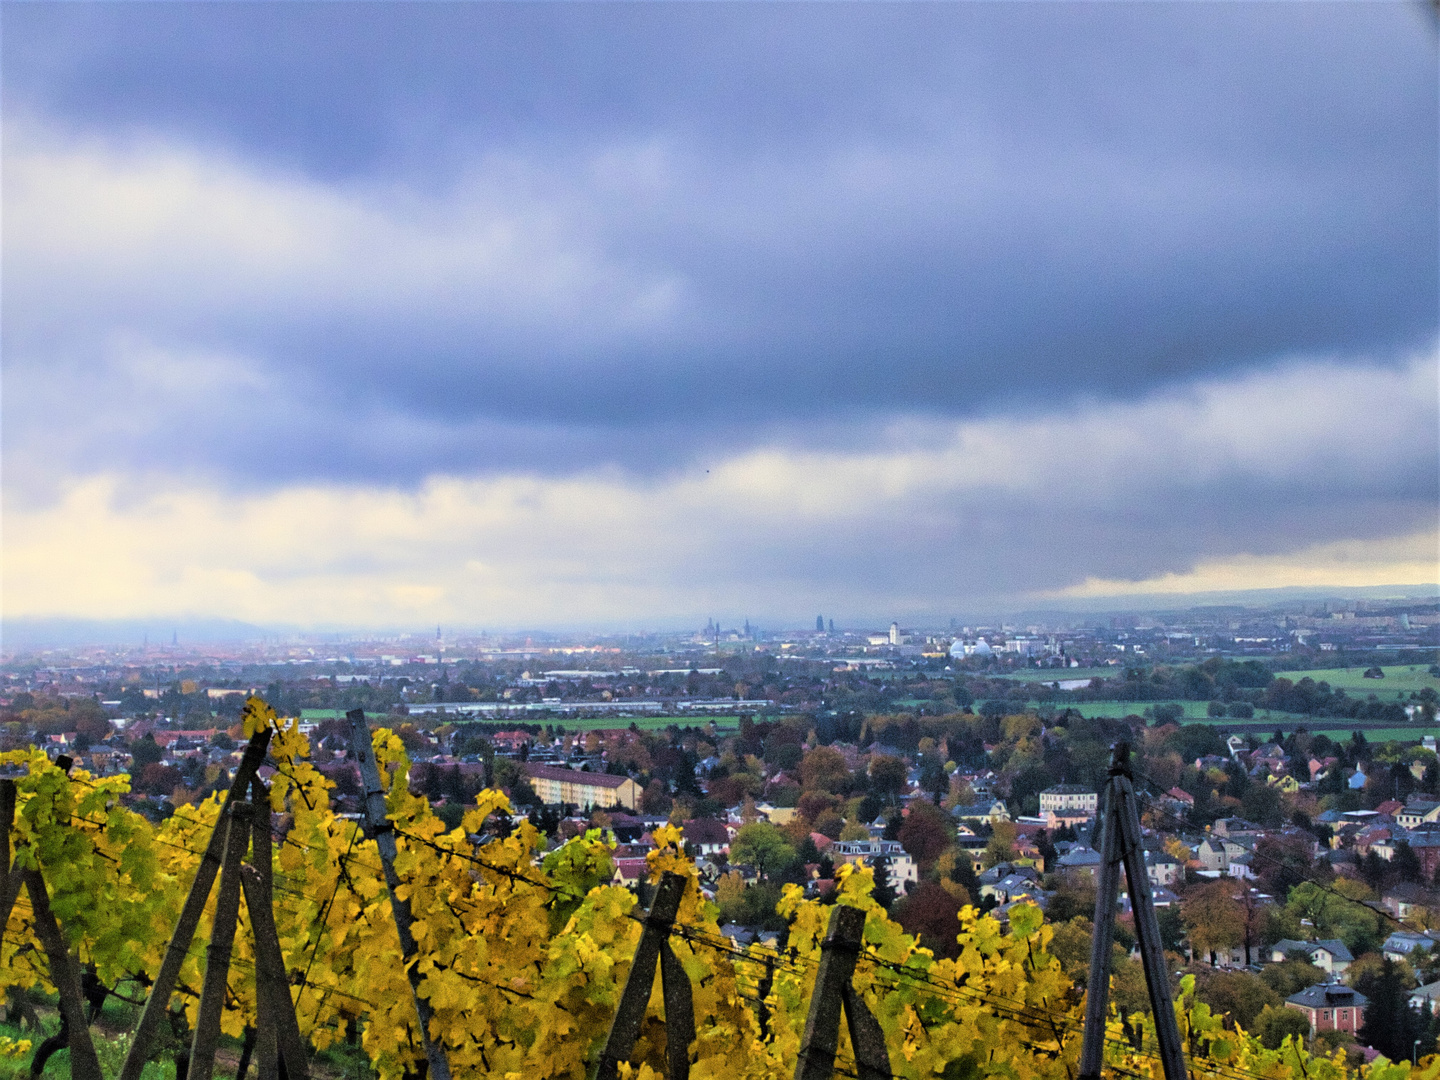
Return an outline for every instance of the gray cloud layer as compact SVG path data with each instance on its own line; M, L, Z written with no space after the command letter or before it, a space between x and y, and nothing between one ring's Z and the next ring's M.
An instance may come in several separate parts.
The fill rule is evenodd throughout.
M1359 354L1390 361L1434 340L1436 286L1434 51L1417 12L1393 5L1119 6L1041 4L925 6L315 6L20 6L7 21L5 78L12 125L6 199L23 235L6 240L6 359L14 375L68 365L103 381L124 342L171 354L225 355L252 374L248 401L307 433L240 453L253 411L186 433L186 457L223 474L413 480L437 469L572 468L602 456L640 469L692 456L717 440L826 439L894 414L961 415L1139 393L1158 385L1303 355ZM28 160L76 134L104 132L90 189ZM105 446L145 468L171 455L171 424ZM343 431L345 418L394 437L380 449ZM136 194L124 185L148 185L154 204L118 227ZM77 198L103 208L77 225Z
M466 559L545 594L588 575L586 610L663 610L668 596L703 605L750 580L788 603L848 583L870 608L922 609L927 581L953 600L1060 589L1090 578L1136 580L1244 554L1268 557L1338 542L1381 543L1434 530L1436 470L1437 123L1434 35L1421 9L1398 5L40 4L6 9L3 476L7 503L40 561L68 528L133 531L146 516L203 547L226 513L270 522L303 489L378 512L408 490L425 520L461 531L436 557L452 578L423 585L386 533L330 568L355 596L364 567L431 610L462 618ZM237 556L213 574L303 576L330 558L323 550L258 567ZM546 492L533 519L499 512L488 480ZM551 504L626 507L605 538ZM670 563L618 557L649 530L668 538ZM105 610L121 616L158 587L132 566L133 592ZM433 507L448 483L468 510L451 521ZM239 500L220 512L197 493L209 486ZM753 515L735 485L753 484L765 511ZM711 507L706 469L731 478Z

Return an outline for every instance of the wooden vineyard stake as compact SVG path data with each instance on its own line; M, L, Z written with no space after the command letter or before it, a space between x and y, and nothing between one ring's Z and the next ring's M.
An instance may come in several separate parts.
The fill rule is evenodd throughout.
M224 824L226 837L211 939L207 949L205 973L191 1050L187 1080L211 1080L226 994L240 899L240 863L248 848L251 837L252 803L236 801L229 807Z
M275 985L274 979L265 977L269 969L262 966L260 939L262 912L271 913L273 900L272 885L273 861L269 791L257 775L251 782L251 800L256 806L253 824L252 852L250 864L260 879L253 883L248 869L242 866L242 885L256 943L256 992L257 1026L255 1030L254 1048L258 1080L279 1080L277 1032L276 1024L271 1021L282 1004L270 996ZM281 961L281 984L288 1004L289 1000ZM256 891L257 887L263 890L263 900ZM273 927L273 914L269 921Z
M419 989L422 978L416 963L418 951L411 928L413 919L408 903L396 896L400 881L394 866L397 850L393 826L387 818L384 792L368 726L362 709L347 711L351 734L351 748L360 770L364 793L368 836L377 842L394 919L419 1023L419 1030L429 1067L429 1080L451 1080L451 1072L444 1048L434 1039L430 1030L432 1011L428 999L421 995Z
M615 1080L620 1062L627 1061L639 1036L653 988L657 961L660 965L665 1016L668 1080L688 1079L690 1043L695 1039L693 1004L689 979L668 942L686 886L686 878L667 872L663 877L645 922L623 993L604 1048L596 1063L593 1080Z
M891 1080L888 1053L880 1027L852 984L853 973L861 948L866 915L862 909L837 905L833 910L822 949L822 955L796 1067L795 1080L831 1080L839 1042L839 1025L842 1009L845 1014L860 1080Z
M252 865L240 867L240 876L255 938L257 1001L259 1005L257 1022L260 1030L270 1029L271 1053L283 1061L287 1080L303 1080L308 1074L307 1060L293 1001L290 996L283 958L274 921L270 891L260 871Z
M183 963L195 934L219 868L227 830L217 827L212 833L195 875L160 968L151 987L118 1080L139 1080L158 1026L169 1010L170 1000ZM233 802L243 799L265 756L271 735L267 726L252 736L244 752L221 812L221 823Z
M71 954L50 905L42 874L37 868L22 871L23 880L30 897L35 931L47 955L51 981L57 990L60 1008L68 1036L72 1080L103 1080L99 1061L89 1032L81 989L79 968Z
M23 882L22 874L18 868L12 868L11 845L11 833L17 801L17 787L14 779L0 779L0 931L8 924L9 917Z
M1163 1068L1166 1080L1187 1080L1187 1070L1175 1015L1158 923L1145 865L1136 796L1133 789L1129 745L1123 742L1114 745L1108 780L1103 790L1098 825L1101 837L1101 862L1097 883L1097 895L1080 1073L1080 1080L1100 1080L1106 1028L1115 907L1118 901L1120 867L1123 863Z

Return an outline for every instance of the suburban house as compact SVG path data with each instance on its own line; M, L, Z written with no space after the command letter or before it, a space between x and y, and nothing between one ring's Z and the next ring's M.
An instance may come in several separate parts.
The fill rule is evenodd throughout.
M1025 898L1034 898L1040 894L1038 876L1032 867L1001 863L978 875L981 898L993 898L997 905L1004 905Z
M1183 867L1174 857L1165 852L1145 851L1147 875L1153 887L1162 887L1172 885L1183 877Z
M580 807L607 808L620 805L632 811L638 807L642 790L631 777L578 771L566 768L535 764L526 762L523 767L538 798L546 805L569 805Z
M1308 942L1289 939L1282 939L1274 944L1268 951L1269 962L1277 963L1286 960L1289 954L1296 952L1304 953L1312 964L1331 975L1337 975L1346 971L1353 961L1353 956L1343 942L1337 939L1327 939Z
M1063 784L1050 787L1039 793L1039 805L1040 815L1046 817L1053 815L1057 817L1094 816L1098 809L1098 792L1078 785Z
M1174 816L1184 818L1194 807L1194 797L1178 787L1172 787L1165 795L1160 797L1159 802L1162 807Z
M1381 948L1384 958L1396 961L1409 958L1411 954L1417 951L1433 950L1440 941L1440 934L1405 932L1401 931L1389 935Z
M1412 882L1403 882L1385 891L1382 897L1382 905L1395 916L1402 920L1407 920L1418 910L1423 910L1435 905L1435 899L1423 887Z
M1410 1008L1423 1010L1434 1015L1440 1002L1440 982L1434 982L1414 989L1410 993L1408 1003Z
M982 823L992 823L996 821L1011 821L1010 814L1004 802L998 799L987 800L968 806L957 806L951 812L952 816L960 821Z
M1063 872L1068 871L1086 874L1092 876L1101 863L1102 855L1085 845L1076 843L1056 859L1057 870Z
M1254 841L1266 835L1266 830L1258 824L1236 817L1218 819L1213 826L1213 832L1217 835L1236 842Z
M842 862L874 867L879 860L886 859L889 878L898 895L904 895L918 880L918 872L915 862L899 842L882 840L864 841L835 841L827 851L837 868Z
M1440 821L1440 803L1422 799L1412 798L1395 816L1396 823L1405 829L1412 829L1423 823Z
M1315 984L1286 999L1286 1006L1303 1012L1309 1020L1312 1037L1321 1031L1338 1030L1354 1034L1362 1027L1368 998L1350 987L1332 983Z
M1248 854L1248 849L1241 844L1223 837L1211 836L1202 841L1196 851L1196 857L1210 876L1220 876L1228 873L1232 859Z
M693 819L685 822L683 826L683 837L687 847L691 846L699 857L710 857L723 854L728 856L731 838L731 834L725 823L714 819Z

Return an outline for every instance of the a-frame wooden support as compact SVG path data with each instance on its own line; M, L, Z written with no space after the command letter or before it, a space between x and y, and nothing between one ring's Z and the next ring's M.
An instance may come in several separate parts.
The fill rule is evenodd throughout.
M1121 742L1114 745L1108 780L1101 793L1097 830L1101 860L1097 875L1097 894L1080 1072L1080 1080L1100 1080L1108 1014L1110 969L1115 914L1123 863L1159 1046L1159 1052L1166 1080L1187 1080L1186 1064L1171 995L1169 979L1141 843L1141 830L1128 744Z
M665 1011L667 1080L685 1080L689 1075L689 1050L695 1036L693 1005L689 977L668 942L688 882L680 875L666 872L663 877L644 923L644 929L604 1048L591 1070L591 1080L614 1080L619 1074L619 1064L628 1060L640 1033L654 984L657 961L659 965Z
M255 938L258 1030L269 1038L259 1041L261 1080L282 1069L288 1080L305 1080L309 1070L285 973L273 916L269 792L256 774L268 748L270 730L257 732L249 742L197 871L160 969L152 986L119 1080L138 1080L160 1020L168 1012L170 998L218 874L220 880L198 1016L190 1054L188 1080L211 1080L242 889ZM249 866L241 863L254 842Z

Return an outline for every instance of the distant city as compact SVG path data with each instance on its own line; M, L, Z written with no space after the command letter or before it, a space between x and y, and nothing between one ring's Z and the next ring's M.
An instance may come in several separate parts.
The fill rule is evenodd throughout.
M1329 601L990 624L842 626L823 613L790 632L710 619L689 632L603 635L426 633L339 641L333 635L192 645L178 637L138 645L16 649L3 659L0 751L41 747L56 764L129 779L123 805L159 824L230 785L241 760L244 703L259 694L304 736L335 813L359 817L362 797L347 711L396 732L409 757L408 787L452 830L484 789L499 789L510 802L487 826L506 834L523 815L542 853L589 835L607 838L609 885L644 894L662 826L676 826L722 932L738 946L773 940L788 928L779 906L785 887L831 901L848 865L871 873L874 899L936 955L957 956L957 915L968 904L1008 925L1012 910L1036 904L1055 929L1051 951L1077 982L1088 969L1098 854L1090 840L1113 743L1135 746L1145 864L1170 966L1197 977L1198 996L1273 1048L1293 1034L1362 1062L1377 1053L1432 1052L1440 1023L1440 785L1436 722L1440 693L1440 603L1427 599ZM1145 1007L1128 897L1116 926L1117 1002L1126 1011Z

